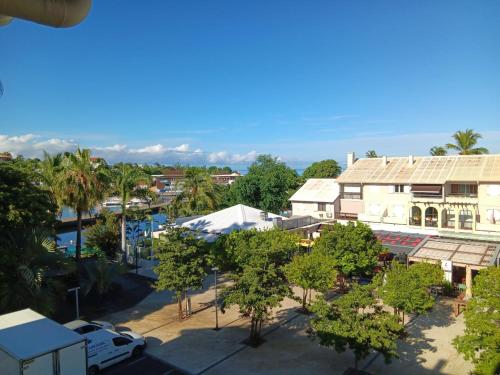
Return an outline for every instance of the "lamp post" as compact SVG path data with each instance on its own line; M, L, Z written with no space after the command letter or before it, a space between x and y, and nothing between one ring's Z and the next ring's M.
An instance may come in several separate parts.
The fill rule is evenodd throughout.
M213 266L212 271L214 271L215 291L215 304L214 302L215 308L215 330L217 331L219 330L218 319L218 298L217 279L217 271L219 270L218 267L214 267Z
M67 292L75 292L75 296L76 314L76 318L78 321L79 317L79 297L78 299L79 291L80 287L76 287L74 288L68 289Z

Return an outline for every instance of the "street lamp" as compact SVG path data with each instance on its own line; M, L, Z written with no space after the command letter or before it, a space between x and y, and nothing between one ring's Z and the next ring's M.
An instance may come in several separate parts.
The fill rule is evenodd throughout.
M212 271L214 271L215 291L215 324L215 330L217 331L219 330L218 319L218 298L217 279L217 272L219 269L218 267L214 267L213 266Z

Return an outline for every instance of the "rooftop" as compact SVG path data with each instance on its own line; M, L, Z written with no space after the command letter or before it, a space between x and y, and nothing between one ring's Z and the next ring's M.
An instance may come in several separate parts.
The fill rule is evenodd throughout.
M305 184L289 199L290 201L303 202L334 202L339 195L339 186L335 179L330 178L326 178L322 179L313 178L307 180Z
M236 230L243 230L256 229L260 230L273 228L273 218L284 218L276 214L268 213L266 220L261 216L263 211L259 209L254 208L240 204L185 222L181 225L194 231L200 231L203 237L208 241L212 241L216 239L218 235L231 233Z
M413 157L413 163L409 162L412 157L387 157L387 163L384 163L384 158L375 158L359 159L342 173L336 180L340 183L377 183L443 184L447 182L475 181L486 182L500 182L500 154L494 155L469 155L435 156Z
M446 260L456 263L482 267L487 267L495 264L498 258L500 250L500 244L481 242L465 241L443 238L427 238L421 245L413 250L408 257L439 261Z
M84 341L85 338L74 332L70 329L63 326L30 309L26 309L0 316L0 347L18 359L26 360L49 352L59 348L64 347Z

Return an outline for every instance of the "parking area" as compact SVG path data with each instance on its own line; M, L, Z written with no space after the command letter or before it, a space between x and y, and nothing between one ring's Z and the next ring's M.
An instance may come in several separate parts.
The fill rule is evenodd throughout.
M103 370L100 372L104 375L134 375L138 374L151 375L184 375L185 373L164 362L144 354L138 357L128 359L120 363Z

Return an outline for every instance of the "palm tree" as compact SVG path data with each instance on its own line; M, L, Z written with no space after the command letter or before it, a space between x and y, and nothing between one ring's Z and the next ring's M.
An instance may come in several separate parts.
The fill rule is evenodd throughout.
M52 198L57 208L57 212L60 216L63 206L63 198L60 174L62 170L63 155L59 153L52 156L44 151L44 157L40 164L40 179L42 183L42 187L46 190L50 192Z
M48 234L39 230L27 231L18 229L8 234L6 240L0 244L0 252L3 256L3 260L0 264L0 314L29 307L47 315L54 311L59 293L64 295L65 291L61 284L52 277L57 274L65 274L74 271L74 263L55 250L55 243L49 239Z
M128 164L123 163L117 166L112 170L111 177L111 193L119 196L121 200L121 246L122 254L125 254L126 250L126 222L127 204L131 197L135 195L136 188L139 181L144 180L148 178L142 170L136 167L133 167Z
M458 131L454 133L452 137L453 137L456 143L450 143L446 144L446 148L457 151L459 155L471 155L486 154L489 152L487 148L481 147L474 148L480 138L482 138L482 135L473 131L473 129L467 129L464 131Z
M370 150L366 152L365 155L368 158L377 158L378 156L375 150Z
M443 156L447 155L447 151L444 147L440 146L435 146L430 149L430 154L433 156Z
M81 246L82 218L83 214L92 210L98 203L104 199L106 188L106 179L105 175L98 165L93 164L90 155L90 150L78 148L74 153L67 153L63 160L62 171L59 175L62 188L62 200L65 205L73 209L77 215L77 231L75 259L79 263L81 259Z
M173 206L180 209L174 210L186 215L200 213L202 213L213 210L217 207L219 201L219 197L214 183L207 171L202 168L191 167L186 170L184 181L182 183L182 192L174 199Z

